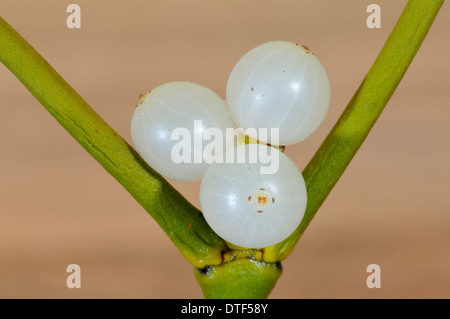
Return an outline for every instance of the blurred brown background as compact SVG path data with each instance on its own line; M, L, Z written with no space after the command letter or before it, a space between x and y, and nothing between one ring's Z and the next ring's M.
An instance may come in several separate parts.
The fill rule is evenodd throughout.
M0 1L0 14L40 52L100 115L130 143L130 120L140 94L162 83L177 80L188 80L205 85L224 97L227 78L233 66L245 52L257 45L272 40L287 40L305 44L319 57L329 74L332 90L330 112L321 128L306 141L287 149L287 154L303 169L350 99L381 48L407 1L325 0L208 0L48 1ZM450 298L450 90L449 86L450 70L450 6L445 3L420 51L369 137L310 225L294 252L284 263L284 272L270 298ZM202 294L193 276L192 269L152 219L116 181L75 142L4 66L0 67L0 298L201 298ZM66 8L72 1L81 6L82 29L68 29ZM66 288L66 266L73 263L80 264L82 289ZM368 29L366 8L371 2L381 5L382 29ZM373 263L381 266L381 289L368 289L366 267ZM198 207L198 184L172 183Z

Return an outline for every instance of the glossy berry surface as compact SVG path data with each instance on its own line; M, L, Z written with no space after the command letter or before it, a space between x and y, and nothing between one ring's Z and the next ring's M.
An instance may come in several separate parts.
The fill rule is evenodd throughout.
M209 165L203 158L203 147L195 148L196 143L206 144L203 134L207 128L217 128L225 132L226 128L233 128L235 124L230 115L225 102L213 91L196 83L188 82L171 82L156 87L142 98L133 115L131 127L132 138L138 152L142 157L155 171L168 178L181 181L195 181L201 179ZM174 147L181 141L180 135L177 140L171 137L174 130L181 128L188 131L190 135L189 147L185 147L181 150L188 153L189 161L177 163L174 159L173 152L178 148ZM201 120L202 126L196 128L193 122ZM223 151L228 147L223 143Z
M213 163L206 172L201 183L200 194L200 202L203 215L210 226L216 233L227 241L235 245L248 248L261 248L273 245L288 237L298 226L302 219L306 208L307 197L305 184L301 173L293 161L288 158L285 154L273 148L269 149L279 157L279 166L277 172L273 174L261 174L261 166L265 166L260 160L255 163ZM256 144L238 146L234 151L243 150L247 155L259 148L270 148L266 145Z
M226 95L228 104L234 119L239 126L245 129L250 127L257 128L279 128L279 144L269 139L260 141L274 145L288 145L298 143L312 134L322 122L328 110L330 99L330 86L327 74L321 63L313 53L305 47L294 43L282 41L276 41L263 44L249 51L237 62L228 79ZM249 135L254 139L258 137Z

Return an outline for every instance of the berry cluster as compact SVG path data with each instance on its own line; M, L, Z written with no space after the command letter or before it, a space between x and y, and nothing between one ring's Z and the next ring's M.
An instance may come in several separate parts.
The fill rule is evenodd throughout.
M232 244L248 248L263 248L277 243L288 237L298 226L303 217L307 200L306 187L301 173L293 161L280 150L280 146L290 145L300 142L312 134L322 122L327 112L330 100L330 87L326 72L317 58L308 48L290 42L276 41L263 44L251 50L242 57L233 69L228 80L225 101L209 89L191 82L173 82L161 85L142 97L133 117L131 128L133 140L137 150L146 162L159 173L168 178L183 181L202 180L200 190L200 204L205 219L217 234ZM263 172L269 159L276 159L276 168ZM247 136L235 138L236 127L242 128ZM229 129L233 129L231 139L224 139ZM270 130L271 134L257 134L260 129ZM204 147L203 141L212 141Z

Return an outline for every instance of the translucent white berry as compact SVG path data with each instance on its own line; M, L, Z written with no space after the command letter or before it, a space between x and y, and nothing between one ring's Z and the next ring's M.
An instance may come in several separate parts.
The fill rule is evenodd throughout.
M232 71L228 80L227 89L227 100L233 117L239 126L245 129L250 127L257 128L279 128L279 145L285 145L294 144L303 140L312 134L322 122L328 110L330 99L330 87L327 74L317 57L308 48L290 42L280 41L275 41L263 44L251 50L240 59ZM271 143L269 136L268 140L261 141ZM256 136L249 136L256 139Z
M200 203L203 214L210 227L220 236L227 241L235 245L248 248L262 248L273 245L285 239L297 228L303 217L306 208L307 196L305 183L301 173L295 164L283 153L271 147L272 155L278 156L278 170L273 174L261 174L262 162L250 163L247 159L246 163L213 163L206 172L201 183L200 194ZM270 147L260 144L240 145L233 151L238 152L241 148L247 155L256 149L265 151Z
M204 160L203 149L207 142L204 134L207 128L217 128L222 130L225 137L225 129L235 126L225 102L215 93L211 90L198 84L190 82L170 82L157 87L142 98L133 115L131 127L132 138L138 152L142 157L152 168L165 177L182 181L195 181L201 179L209 164ZM187 130L191 138L187 140L180 134L172 135L177 128ZM228 147L224 142L222 152ZM185 147L177 147L184 141ZM195 120L202 126L195 126ZM180 155L187 160L179 160Z

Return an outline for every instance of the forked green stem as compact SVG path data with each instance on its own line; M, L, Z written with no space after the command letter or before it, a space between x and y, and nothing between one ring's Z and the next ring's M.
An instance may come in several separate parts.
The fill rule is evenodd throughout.
M198 210L189 203L159 175L152 170L139 156L59 75L16 31L0 17L0 59L39 101L58 121L103 167L127 189L130 193L155 219L187 260L196 267L196 277L207 297L222 298L263 298L267 296L281 273L281 266L278 262L290 254L306 228L360 147L408 68L433 22L444 0L410 0L377 59L337 123L303 172L308 192L308 204L304 219L298 229L286 240L263 251L229 252L226 243L211 230Z
M227 250L227 246L221 238L213 232L198 210L193 206L166 181L146 164L126 141L115 132L78 94L47 62L37 51L0 17L0 59L37 99L56 119L107 171L125 187L128 191L150 214L154 218L175 244L184 257L196 267L220 264L222 260L222 251Z
M362 144L394 92L417 52L432 24L444 0L409 0L402 14L379 55L353 97L335 125L303 172L308 191L308 203L304 218L296 231L284 241L276 245L266 249L265 260L272 262L283 260L289 255L310 222Z

